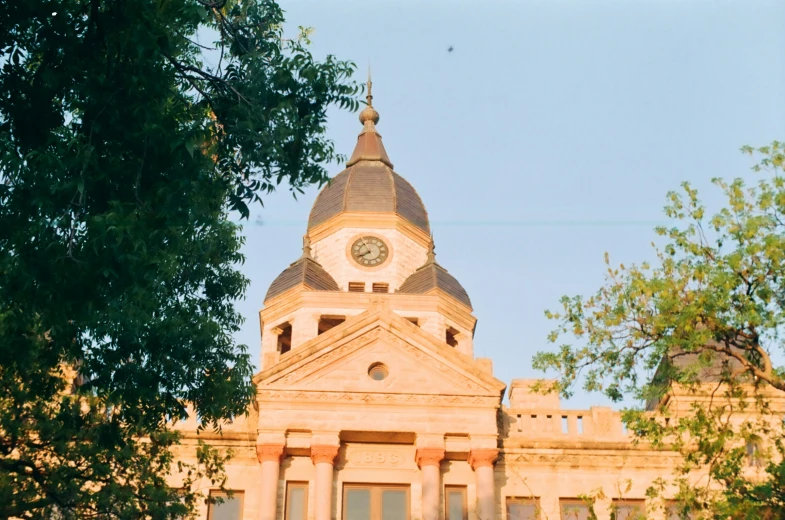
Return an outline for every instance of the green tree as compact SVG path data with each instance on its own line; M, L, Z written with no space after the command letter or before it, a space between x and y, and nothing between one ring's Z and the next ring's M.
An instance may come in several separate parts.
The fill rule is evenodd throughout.
M357 110L359 88L351 79L353 64L332 58L316 61L307 49L307 31L292 39L283 38L283 13L273 0L27 0L0 2L0 402L0 517L173 517L189 512L196 497L166 488L165 473L176 470L171 450L179 441L169 421L184 418L190 402L207 428L245 412L252 398L251 365L246 348L232 339L242 321L233 303L244 294L248 282L236 269L242 261L240 227L228 217L234 211L247 218L250 206L281 183L295 191L326 179L325 165L340 158L324 134L328 107ZM220 483L224 454L204 446L199 467L182 468L188 485L203 475Z
M684 455L673 478L657 482L651 490L653 496L676 496L682 514L692 513L694 518L785 518L785 438L782 427L785 380L781 334L785 323L785 180L782 175L785 158L785 145L775 141L771 146L743 151L760 157L754 182L713 180L726 196L727 205L710 217L695 190L685 182L682 191L670 193L665 213L675 224L655 229L664 245L656 247L656 263L613 267L606 254L606 283L591 297L563 297L561 311L545 314L559 323L548 339L559 345L556 351L537 353L533 364L539 369L556 371L560 378L554 389L569 397L579 385L586 391L600 391L613 400L633 399L641 405L624 410L624 419L640 441ZM688 396L689 408L678 413L663 398L676 394ZM708 477L696 482L697 473Z

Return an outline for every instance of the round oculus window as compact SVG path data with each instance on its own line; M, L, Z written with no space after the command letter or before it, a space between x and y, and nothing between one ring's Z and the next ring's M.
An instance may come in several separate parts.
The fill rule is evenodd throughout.
M389 373L387 368L384 364L380 363L374 363L369 367L368 372L369 377L375 381L379 381L383 380L387 377Z

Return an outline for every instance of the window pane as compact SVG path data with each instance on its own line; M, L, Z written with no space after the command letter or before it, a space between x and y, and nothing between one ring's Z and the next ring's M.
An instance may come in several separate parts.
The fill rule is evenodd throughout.
M464 516L464 496L462 490L447 490L447 520L463 520Z
M589 516L588 512L588 508L585 504L575 503L569 503L567 504L562 504L562 520L588 520Z
M240 520L242 517L242 495L238 494L234 494L231 498L222 494L217 494L213 497L223 499L223 503L210 504L210 515L211 520Z
M288 512L288 520L306 520L306 489L302 486L291 486L289 490L289 499L287 504Z
M382 490L382 520L406 520L407 516L407 492L404 490Z
M507 504L507 520L537 520L537 515L536 504L531 503L508 501Z
M643 517L643 506L634 504L620 504L616 506L616 520L641 520Z
M688 513L682 516L681 509L678 505L668 505L667 512L667 520L687 520L694 517L694 513Z
M346 514L346 520L370 520L371 514L371 497L370 489L349 488L346 492L346 502L345 506Z

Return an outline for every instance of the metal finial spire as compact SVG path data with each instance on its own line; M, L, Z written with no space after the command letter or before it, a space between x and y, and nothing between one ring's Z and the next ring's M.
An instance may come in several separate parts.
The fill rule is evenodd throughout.
M372 108L372 98L373 100L372 91L371 69L370 58L369 60L368 70L367 89L367 94L366 98L368 106Z
M363 131L375 131L373 125L379 122L379 113L373 108L372 103L373 96L372 93L372 86L370 60L369 62L367 86L367 91L366 95L367 105L361 112L359 116L360 121L365 127L367 123L371 124Z
M307 234L303 236L303 251L302 258L310 259L314 259L312 258L311 249L311 244L309 236Z
M426 264L427 265L435 263L435 245L433 239L431 235L431 239L427 253L427 257Z

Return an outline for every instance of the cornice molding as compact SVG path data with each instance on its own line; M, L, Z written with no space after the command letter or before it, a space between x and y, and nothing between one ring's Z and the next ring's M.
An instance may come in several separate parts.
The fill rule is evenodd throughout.
M396 229L427 249L430 242L430 235L397 214L362 212L364 213L343 212L309 229L308 234L313 244L345 228L376 229Z
M351 392L342 392L259 389L257 393L257 398L261 404L268 403L278 404L305 403L324 403L349 404L356 403L388 405L423 406L431 407L435 406L465 408L498 408L500 398L489 396L446 395L424 394L410 394L406 393L394 394Z

